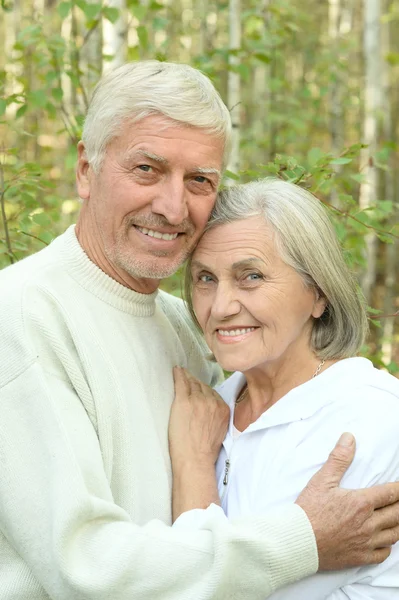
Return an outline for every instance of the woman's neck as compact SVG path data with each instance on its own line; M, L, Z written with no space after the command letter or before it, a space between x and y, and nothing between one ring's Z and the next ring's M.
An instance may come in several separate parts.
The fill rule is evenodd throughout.
M322 361L310 350L299 357L277 361L270 362L244 373L247 381L247 390L243 396L242 402L238 401L235 408L234 423L238 430L242 431L257 419L267 410L290 391L313 378L316 372L320 373L337 361L335 360L328 360L321 365Z

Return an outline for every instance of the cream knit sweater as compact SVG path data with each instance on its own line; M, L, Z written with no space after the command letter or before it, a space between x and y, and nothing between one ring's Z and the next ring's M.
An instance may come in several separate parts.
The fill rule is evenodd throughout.
M303 511L294 505L260 518L229 522L217 508L197 528L190 514L171 528L171 476L167 440L168 414L173 395L172 365L181 365L206 382L214 384L219 372L201 356L204 351L180 300L161 292L144 296L122 286L100 271L82 251L72 227L44 250L0 272L0 600L147 600L264 599L277 587L317 571L317 553L312 529Z

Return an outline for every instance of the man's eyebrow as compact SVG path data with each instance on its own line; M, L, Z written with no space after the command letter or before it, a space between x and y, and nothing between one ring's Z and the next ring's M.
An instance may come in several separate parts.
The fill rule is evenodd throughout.
M167 164L168 160L164 157L153 153L143 149L138 149L132 151L128 153L126 157L127 159L128 160L135 156L139 155L149 159L156 162L163 164Z
M211 174L215 175L219 178L221 177L221 173L218 169L210 167L197 167L193 169L195 172L203 174Z
M139 155L159 163L162 164L167 165L169 161L164 157L153 153L143 149L138 149L128 153L126 157L128 160L137 155ZM194 167L193 170L194 172L204 174L215 175L219 178L221 177L221 173L218 169L211 167Z

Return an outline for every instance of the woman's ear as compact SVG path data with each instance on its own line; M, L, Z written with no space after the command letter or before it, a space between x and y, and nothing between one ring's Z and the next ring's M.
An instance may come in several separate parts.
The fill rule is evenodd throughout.
M321 317L325 310L327 305L327 300L324 296L320 294L319 290L315 289L315 300L312 312L312 316L316 319Z
M76 171L76 180L77 190L79 197L83 200L88 200L90 197L90 178L91 168L87 158L86 153L85 147L83 142L79 141L77 148L78 154L77 166Z

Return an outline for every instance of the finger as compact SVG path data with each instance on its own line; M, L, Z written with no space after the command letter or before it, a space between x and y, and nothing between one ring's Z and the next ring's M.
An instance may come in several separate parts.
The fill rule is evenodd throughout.
M202 391L202 385L200 381L195 377L187 370L186 369L182 369L190 390L191 392L195 392Z
M375 524L376 528L380 530L390 528L399 525L399 503L395 503L385 507L379 508L374 511L373 520L373 524Z
M173 369L173 373L175 388L175 397L179 397L183 398L188 396L190 392L189 384L182 368L175 366Z
M379 532L373 537L372 542L373 546L377 549L391 546L399 541L399 525L395 525L397 526Z
M367 561L366 560L362 560L361 567L365 564L379 564L386 560L390 555L392 550L391 547L387 548L380 548L376 550L371 553L370 554Z
M310 481L311 485L324 488L330 488L339 486L341 479L353 461L356 446L355 439L352 434L348 433L342 434L335 447L330 454L326 462Z
M364 490L365 495L368 500L372 503L375 509L382 509L388 505L393 505L399 501L399 482L391 482L393 483L382 484L371 487ZM399 512L399 506L394 509Z

